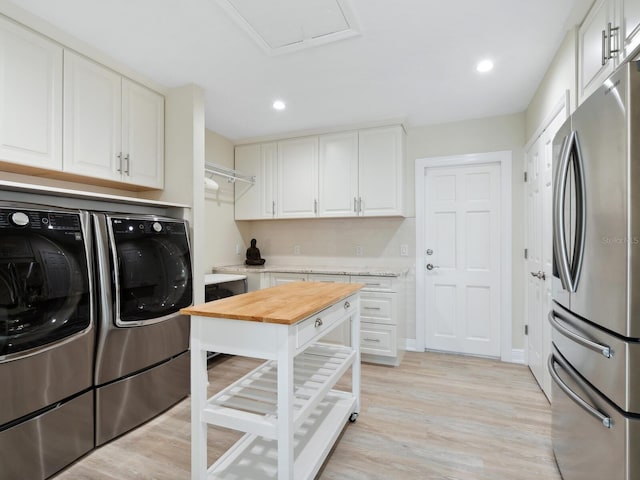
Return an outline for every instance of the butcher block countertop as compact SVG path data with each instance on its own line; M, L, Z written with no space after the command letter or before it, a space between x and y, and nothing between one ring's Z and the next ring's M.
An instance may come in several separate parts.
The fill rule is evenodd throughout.
M328 307L360 290L365 285L354 283L348 283L304 282L300 281L277 286L230 297L182 309L181 313L191 315L290 325L306 318Z

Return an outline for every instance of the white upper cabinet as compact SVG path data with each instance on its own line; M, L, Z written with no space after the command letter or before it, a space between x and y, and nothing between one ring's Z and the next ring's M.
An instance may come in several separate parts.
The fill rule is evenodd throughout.
M392 216L403 215L403 182L404 160L404 132L402 126L392 126L363 130L359 130L359 206L360 214L364 216Z
M164 184L164 100L163 96L123 77L122 82L122 146L125 181L138 185L153 188L162 188Z
M121 162L121 76L98 64L88 60L66 49L64 56L64 75L65 79L64 90L64 170L75 174L102 178L106 180L120 181L122 177Z
M242 172L257 177L254 185L240 181L234 184L235 192L235 220L249 220L275 217L275 186L277 155L277 143L266 143L264 144L240 145L235 147L235 168Z
M162 96L123 77L109 69L65 49L64 62L64 171L68 173L125 183L147 188L164 188L164 100Z
M629 56L640 44L640 1L636 0L621 0L621 15L624 38L623 53L625 57Z
M319 208L318 217L345 217L358 215L358 132L345 132L341 133L323 135L319 136Z
M599 87L613 71L617 65L620 57L620 23L617 16L618 15L617 0L596 0L591 9L578 30L578 99L580 103Z
M42 168L60 171L62 166L62 47L34 33L0 17L0 161L31 167Z
M276 210L278 218L305 218L317 216L318 208L318 136L289 139L278 142L277 179L277 191Z

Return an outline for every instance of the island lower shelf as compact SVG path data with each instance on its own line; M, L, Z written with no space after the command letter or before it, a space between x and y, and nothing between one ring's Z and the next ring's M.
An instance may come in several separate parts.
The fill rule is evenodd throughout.
M318 470L356 407L356 399L349 393L337 391L330 391L308 416L296 431L293 441L294 454L293 479L311 478ZM212 465L207 472L207 480L252 479L278 479L278 440L247 433Z
M267 361L225 389L210 397L200 417L208 423L257 435L270 439L276 439L278 431L277 402L277 361ZM294 358L293 402L293 427L297 431L317 406L352 365L356 357L356 352L349 348L335 345L316 343Z

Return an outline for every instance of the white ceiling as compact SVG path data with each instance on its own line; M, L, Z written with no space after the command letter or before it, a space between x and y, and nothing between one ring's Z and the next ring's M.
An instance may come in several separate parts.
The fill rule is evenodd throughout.
M579 22L592 0L346 0L359 26L361 35L324 45L280 55L268 55L216 0L17 0L13 2L166 87L195 83L205 90L207 128L235 140L283 134L297 131L330 128L402 118L410 127L522 112L531 99L567 29ZM476 63L487 56L495 60L495 70L482 76L475 71ZM287 109L278 113L270 107L277 97L287 102ZM290 2L271 0L275 7Z

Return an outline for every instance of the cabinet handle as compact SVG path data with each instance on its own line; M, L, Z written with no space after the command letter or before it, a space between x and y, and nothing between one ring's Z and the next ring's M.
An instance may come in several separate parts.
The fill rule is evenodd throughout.
M382 284L378 283L368 283L368 282L364 284L367 286L379 286Z
M351 307L350 302L346 301L344 304L344 308L345 310L350 308Z
M314 214L317 214L318 212L318 200L316 199L314 199Z
M117 154L118 164L116 170L121 173L122 171L122 154L121 152Z
M380 343L381 340L380 339L370 338L363 338L363 340L369 342L373 342Z
M606 46L607 40L606 31L602 29L602 49L601 47L602 52L601 65L603 66L606 64L607 60L607 55Z
M360 196L358 199L358 212L361 213L362 213L362 199Z
M129 176L130 174L129 168L130 166L130 161L129 154L126 154L124 157L126 167L125 168L124 173Z
M608 22L607 28L608 32L608 39L609 39L608 43L609 59L613 59L613 54L618 54L619 52L618 42L616 42L616 48L612 48L612 42L614 36L612 32L615 32L616 40L618 37L619 27L612 27L611 22Z
M323 325L323 322L321 318L317 318L315 321L314 326L317 328Z
M371 310L380 311L381 309L381 307L365 307L367 306L363 307L366 310Z
M272 201L272 216L275 216L275 201Z
M357 207L357 199L358 198L354 197L354 205L353 209L354 213L357 213L358 212Z

